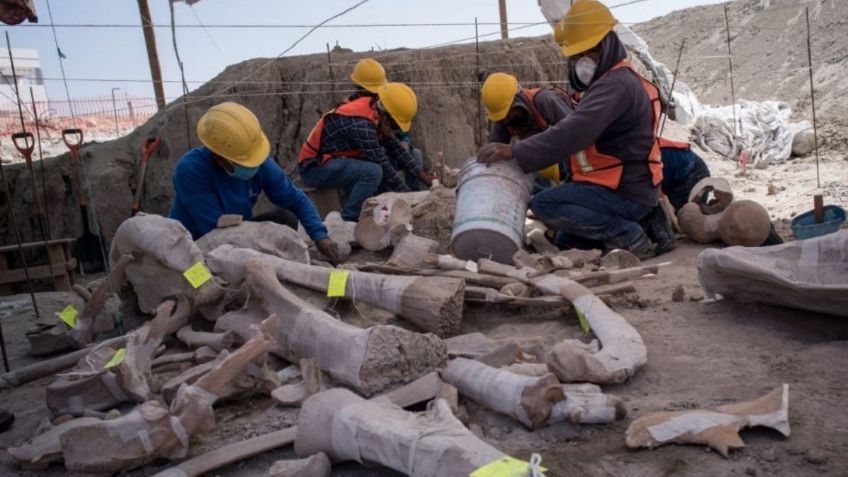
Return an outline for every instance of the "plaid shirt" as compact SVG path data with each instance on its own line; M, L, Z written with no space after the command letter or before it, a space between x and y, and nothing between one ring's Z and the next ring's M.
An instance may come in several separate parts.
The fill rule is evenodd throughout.
M393 164L392 159L401 167L410 173L417 176L421 171L409 152L403 148L395 137L386 138L382 140L378 139L377 128L370 121L364 118L344 116L331 114L326 117L322 133L320 149L322 153L349 150L358 150L364 153L364 159L377 163L382 167L384 179L392 190L403 192L410 191Z

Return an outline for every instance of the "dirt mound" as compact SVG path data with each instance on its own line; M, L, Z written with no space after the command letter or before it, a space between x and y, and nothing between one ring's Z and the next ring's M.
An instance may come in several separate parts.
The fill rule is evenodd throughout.
M171 173L176 162L188 149L199 145L193 125L209 106L228 100L240 102L256 113L270 139L276 159L298 181L294 163L299 148L321 113L331 108L350 92L350 87L331 80L325 53L280 59L256 59L233 65L188 96L188 126L183 111L182 100L176 100L127 137L108 142L87 144L82 151L94 204L107 240L130 213L142 141L152 135L162 136L162 145L149 164L142 210L167 215L172 198ZM417 50L396 50L375 55L385 66L392 80L408 82L417 92L420 108L411 133L426 155L444 152L447 163L455 167L475 152L485 135L486 122L478 100L477 82L493 71L508 71L517 75L526 86L564 79L565 64L549 35L537 38L487 42L479 44L479 71L474 44ZM779 99L791 103L796 119L811 119L807 81L804 11L791 0L773 0L767 9L760 0L734 1L730 6L737 99ZM687 37L687 55L680 74L705 103L726 104L730 102L722 5L682 10L636 27L660 60L673 67L680 40ZM823 0L819 14L811 19L820 131L823 142L840 151L848 145L847 120L841 118L848 110L848 103L839 100L848 92L848 83L840 81L848 61L840 33L848 19L848 1ZM72 186L73 170L68 155L45 160L49 190L47 196L53 238L80 236L81 220ZM20 164L6 167L13 199L26 241L38 239L28 178ZM355 62L367 54L339 52L332 55L334 81L343 82ZM13 243L4 199L0 197L0 242Z

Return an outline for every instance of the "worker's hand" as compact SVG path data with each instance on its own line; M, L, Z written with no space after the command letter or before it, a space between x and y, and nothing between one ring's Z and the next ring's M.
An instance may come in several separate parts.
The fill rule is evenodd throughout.
M429 189L432 185L432 177L423 170L417 175L417 176L420 181Z
M328 260L331 264L336 265L341 261L339 255L338 246L331 238L325 238L318 241L316 245L318 249Z
M481 147L477 155L477 162L489 165L494 163L511 159L513 156L513 150L511 145L498 143L490 143Z

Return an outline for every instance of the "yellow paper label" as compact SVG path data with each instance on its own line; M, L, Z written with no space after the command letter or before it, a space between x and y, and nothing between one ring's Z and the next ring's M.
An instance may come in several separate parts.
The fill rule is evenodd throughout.
M477 469L470 474L470 477L527 477L531 475L530 470L530 463L507 456L489 463ZM539 467L539 468L544 473L547 469Z
M72 304L68 304L58 315L59 319L66 324L72 329L76 327L76 318L79 312Z
M345 297L346 285L349 275L349 270L335 270L330 273L327 291L327 297Z
M206 267L203 262L198 262L183 272L183 275L193 288L198 288L211 279L212 275Z
M578 317L580 327L583 332L587 334L591 331L590 326L587 321L584 315L578 307L573 307Z
M119 348L115 353L111 359L104 365L104 369L109 369L114 367L122 363L126 356L126 348Z

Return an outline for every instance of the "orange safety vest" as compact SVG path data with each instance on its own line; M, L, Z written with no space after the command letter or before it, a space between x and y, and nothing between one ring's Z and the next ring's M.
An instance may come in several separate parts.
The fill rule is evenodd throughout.
M545 88L521 88L519 94L528 105L532 116L539 129L543 131L550 126L548 122L540 112L535 102L535 98L540 91L545 91ZM557 88L548 89L556 93L569 102L569 103L573 108L574 104L573 99L564 91Z
M303 144L297 160L299 165L307 160L320 157L320 164L324 164L327 161L335 157L351 157L360 158L365 157L364 153L360 150L348 150L325 152L321 152L320 147L322 134L326 117L332 114L353 117L359 117L367 119L377 126L379 122L379 116L374 103L376 99L370 96L364 96L351 101L347 102L324 114L319 120L308 136L307 141Z
M600 185L614 190L619 187L625 162L616 157L600 153L594 144L584 150L572 156L570 162L573 181L578 182L587 182ZM629 61L623 60L611 68L609 72L621 68L628 68L638 77L651 102L652 108L652 133L654 138L651 149L646 159L652 175L652 184L657 187L663 180L660 147L656 137L661 108L659 90L649 81L645 79L635 71Z

